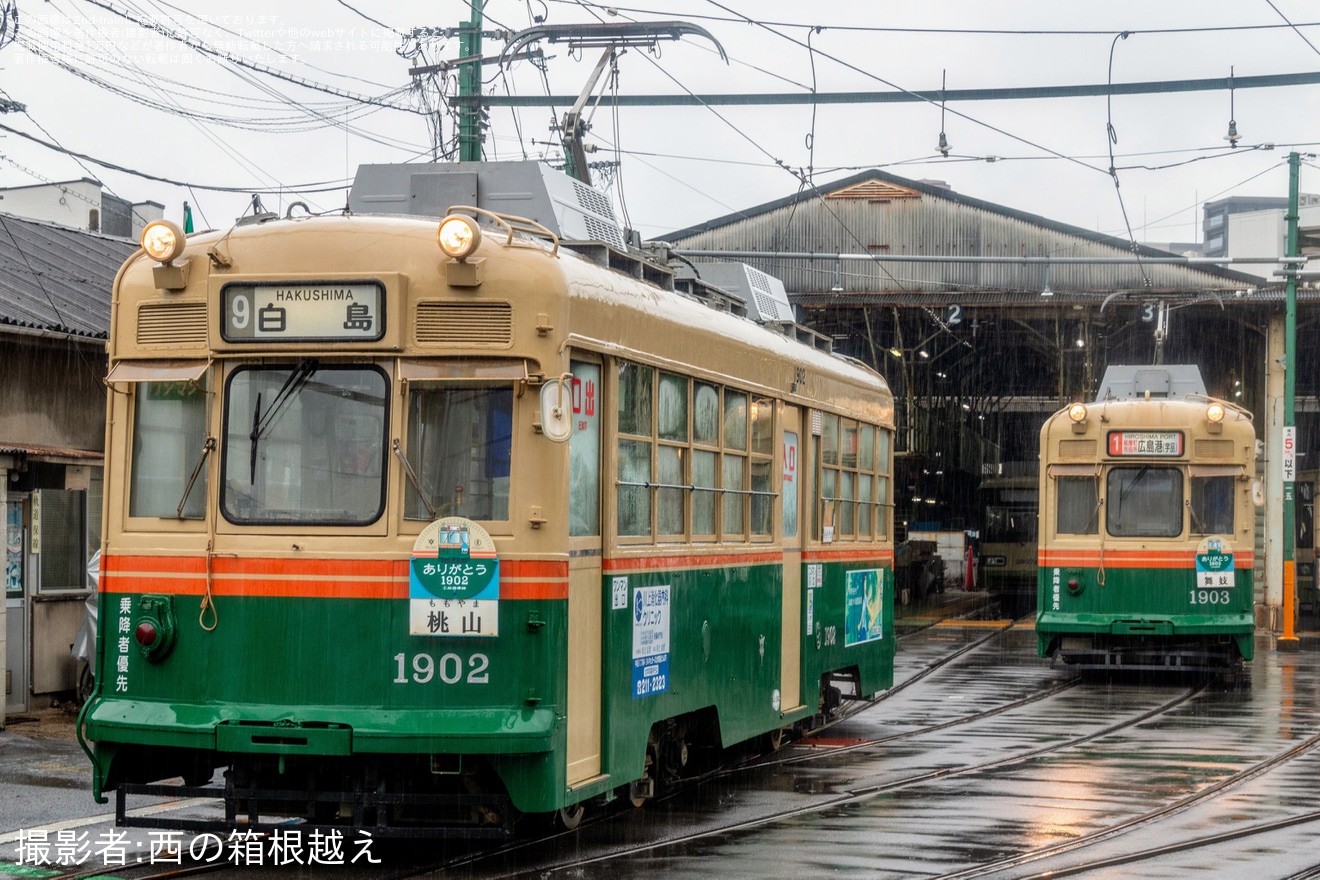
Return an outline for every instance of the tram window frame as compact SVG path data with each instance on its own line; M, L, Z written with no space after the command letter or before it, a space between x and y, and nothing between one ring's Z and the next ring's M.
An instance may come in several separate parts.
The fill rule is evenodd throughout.
M815 442L817 471L814 533L824 541L824 526L831 526L831 542L840 541L870 543L887 539L890 529L886 514L890 476L889 451L892 445L891 432L883 426L831 413L820 413L820 432Z
M657 486L655 496L655 531L657 540L663 542L685 541L688 532L690 491L685 488L689 484L688 473L691 457L688 451L690 447L692 413L691 398L691 381L688 377L665 371L659 371L656 390L656 407L655 470Z
M138 380L131 383L128 448L129 462L126 486L125 512L128 521L151 521L151 529L160 529L162 520L194 524L205 522L208 510L209 462L210 412L211 404L210 371L206 370L197 380ZM177 413L164 412L158 415L148 401L180 403ZM170 470L166 488L147 491L146 482L153 481L161 485L161 472ZM195 469L198 474L190 489L187 485ZM144 424L144 412L152 410L151 420ZM180 500L186 500L181 517L179 510Z
M1110 467L1106 475L1105 496L1105 514L1106 532L1112 537L1135 538L1177 538L1184 534L1186 517L1184 510L1185 475L1182 468L1149 464ZM1125 502L1130 499L1128 510L1135 505L1147 504L1146 510L1139 508L1135 511L1136 520L1125 520ZM1177 485L1160 486L1157 482L1148 482L1151 477L1170 476ZM1132 480L1125 485L1118 485L1128 473L1133 474ZM1143 483L1142 492L1135 496L1131 494L1136 486ZM1160 524L1160 514L1167 514L1162 528L1154 528ZM1163 510L1158 509L1161 502L1169 506Z
M617 370L615 537L620 544L692 544L774 542L780 510L780 493L775 491L776 403L773 399L698 378L629 361L620 361ZM643 510L650 518L643 523Z
M411 479L403 479L402 520L427 522L444 516L463 516L480 523L509 523L516 451L515 447L516 389L513 382L496 380L450 379L408 383L404 417L404 456L423 488L432 491L431 503L436 511L432 517ZM456 479L431 473L422 459L427 455L422 438L418 436L417 407L423 403L422 398L450 392L483 393L479 403L475 397L458 404L469 417L466 431L460 422L454 433L468 442L466 454L468 468L481 467L481 476L473 477L470 472L462 485L481 483L485 493L465 492L461 498L444 499L442 491ZM488 502L487 516L471 510L479 497ZM481 455L471 437L482 436ZM459 445L441 443L442 448ZM467 508L460 502L469 501Z
M1055 533L1061 535L1099 535L1100 508L1099 475L1060 475L1055 478Z
M653 414L655 369L647 365L628 361L620 361L617 368L616 415L617 432L615 462L617 477L615 504L615 530L620 543L648 543L652 541L655 520L653 496L649 488L654 470Z
M239 528L256 527L298 529L313 527L347 528L357 530L380 526L388 498L390 409L393 386L388 372L376 363L325 363L306 358L299 361L272 363L258 362L235 365L226 375L224 410L220 432L220 477L218 491L220 513L226 523ZM242 515L231 507L231 482L235 483L235 492L248 465L248 441L250 437L247 414L230 428L236 397L234 382L245 373L288 369L290 379L310 368L301 387L291 393L300 395L313 376L338 372L376 373L381 383L379 409L362 414L326 412L325 436L334 438L334 450L326 440L325 455L334 455L356 469L376 467L379 496L374 510L363 509L362 515L337 517L319 516L302 519L290 516ZM341 424L358 431L362 426L353 419L373 415L378 419L379 434L355 433L350 439L367 450L367 458L348 459L354 450L344 442ZM338 397L356 402L357 392L346 395L341 390ZM277 438L266 434L268 450ZM300 457L304 449L302 439L296 444ZM275 404L267 402L263 408L268 414ZM337 420L333 428L328 423L332 416ZM231 481L230 467L237 468ZM301 477L297 482L301 492L303 482ZM283 513L291 513L294 508L284 508ZM270 512L277 509L268 505L264 508ZM345 486L336 491L350 492ZM368 473L355 476L374 476Z
M569 440L569 468L568 491L570 538L589 538L599 541L602 525L602 420L603 365L598 361L575 356L569 361L573 379L571 404L575 428Z
M1237 477L1232 475L1199 475L1192 472L1190 479L1188 506L1190 533L1194 535L1233 535L1235 526L1237 499ZM1217 509L1207 510L1207 505L1215 505ZM1226 525L1223 519L1224 515L1227 519Z

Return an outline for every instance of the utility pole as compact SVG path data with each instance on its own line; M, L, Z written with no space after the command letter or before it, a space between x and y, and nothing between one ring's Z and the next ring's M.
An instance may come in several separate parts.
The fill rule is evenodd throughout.
M1296 330L1296 294L1299 263L1287 263L1286 271L1284 422L1281 441L1283 490L1283 583L1282 635L1278 638L1278 649L1288 651L1297 650L1299 643L1295 633L1296 600L1295 557L1295 497L1296 461L1295 394L1297 369ZM1289 198L1286 218L1287 230L1286 257L1293 258L1299 256L1299 182L1300 154L1292 151L1289 155Z
M482 158L481 105L480 100L482 77L482 0L470 0L471 18L467 25L460 29L460 56L464 60L459 77L459 95L473 98L472 103L462 105L459 114L459 158L461 162L479 162Z

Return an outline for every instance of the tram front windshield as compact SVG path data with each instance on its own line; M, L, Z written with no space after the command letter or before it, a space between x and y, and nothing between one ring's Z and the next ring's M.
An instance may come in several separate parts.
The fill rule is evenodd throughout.
M1036 494L1034 489L1006 489L985 493L983 542L996 543L1023 543L1034 542L1037 538L1037 523Z
M1177 468L1143 465L1131 467L1116 467L1110 470L1107 478L1106 509L1107 529L1110 535L1121 537L1177 537L1183 533L1183 473Z
M376 521L383 512L387 414L387 378L380 369L368 366L326 366L309 359L296 364L237 368L228 380L221 508L228 521L244 524L361 525Z

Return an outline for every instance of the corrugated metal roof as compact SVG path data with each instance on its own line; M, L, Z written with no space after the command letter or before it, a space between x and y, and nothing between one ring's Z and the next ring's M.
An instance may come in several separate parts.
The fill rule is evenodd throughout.
M660 237L681 249L741 251L872 254L876 262L850 262L839 268L832 260L759 259L747 261L783 280L794 299L840 286L845 293L995 292L1001 296L1050 287L1055 293L1133 291L1161 293L1260 288L1263 282L1257 276L1215 267L1082 263L1029 264L976 262L973 257L1088 258L1172 257L1177 255L1103 234L960 194L946 188L870 170ZM954 256L968 262L883 263L888 255Z
M111 291L114 277L127 257L137 250L137 243L128 239L117 238L0 213L0 333L6 325L100 339L108 339Z

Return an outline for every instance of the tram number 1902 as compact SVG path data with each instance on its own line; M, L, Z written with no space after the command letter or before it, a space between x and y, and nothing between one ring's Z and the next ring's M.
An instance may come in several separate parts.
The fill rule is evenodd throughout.
M1230 592L1226 590L1203 590L1190 590L1190 605L1222 604L1227 605L1230 601Z
M436 659L427 653L413 654L410 665L404 652L394 655L397 673L392 683L406 684L410 681L424 685L437 676L445 684L456 684L463 681L469 684L489 684L489 659L485 654L475 653L465 659L456 653L447 653Z

